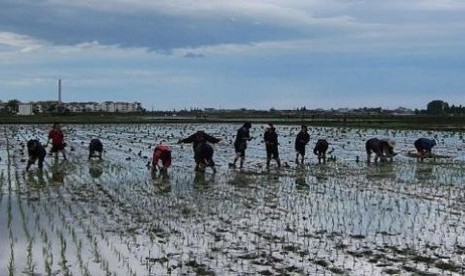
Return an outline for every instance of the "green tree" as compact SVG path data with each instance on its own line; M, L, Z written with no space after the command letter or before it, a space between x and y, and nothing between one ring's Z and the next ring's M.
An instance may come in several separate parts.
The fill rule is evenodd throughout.
M9 100L5 105L6 112L12 114L17 114L19 111L19 107L20 101L16 99L12 99L14 100Z
M430 114L437 115L444 114L448 113L449 109L449 105L447 102L440 100L433 100L427 104L427 113Z
M48 106L46 110L49 112L55 112L57 109L57 105L55 104L52 104L48 105Z

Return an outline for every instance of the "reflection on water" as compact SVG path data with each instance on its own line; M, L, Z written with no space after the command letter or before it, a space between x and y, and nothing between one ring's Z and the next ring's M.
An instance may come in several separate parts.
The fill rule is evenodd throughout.
M415 169L415 176L419 181L431 179L433 177L434 165L433 165L426 163L422 163L424 162L416 164Z
M45 174L43 171L39 170L35 172L31 171L29 171L26 173L27 179L27 185L31 187L44 187L46 184L47 183L44 175Z
M195 175L193 180L194 186L194 187L200 190L205 189L210 187L208 186L214 185L216 173L210 174L211 173L200 172L196 172L194 173Z
M52 183L55 184L63 184L64 182L65 177L67 173L67 169L66 166L65 166L68 161L64 160L58 161L56 158L55 161L50 168L50 169L52 176L51 175Z
M165 170L161 170L163 171L152 171L151 173L151 177L153 181L153 183L159 191L163 193L167 193L171 192L171 184L170 177L167 171Z
M69 129L70 143L75 149L66 162L46 160L52 164L43 171L24 172L24 165L14 160L0 164L0 226L0 247L0 271L13 274L138 275L196 274L203 275L331 275L335 274L356 275L410 274L417 275L462 275L465 267L461 260L465 255L464 219L465 199L465 165L460 155L454 159L420 163L401 154L391 163L368 164L356 161L356 156L363 156L363 143L367 137L385 132L380 130L334 129L312 129L314 136L326 136L338 160L319 165L312 155L308 166L293 167L294 152L281 150L283 161L292 164L287 168L263 170L264 146L251 141L244 170L230 169L219 163L217 174L192 172L192 153L173 146L173 165L168 174L150 174L146 166L154 138L167 138L170 144L191 131L191 125L127 125L91 126ZM97 133L108 147L105 162L87 162L87 140ZM278 126L282 150L292 140L300 127ZM226 143L217 145L216 156L226 164L235 157L232 146ZM395 134L400 144L407 148L420 132L400 131ZM235 125L207 125L207 131L220 137L236 129ZM41 129L24 127L23 136L41 135ZM450 144L458 138L451 135L445 138ZM17 133L12 131L10 140L15 141ZM262 130L258 128L252 131L261 136ZM447 145L439 145L448 152ZM13 154L18 145L12 146Z
M91 161L90 165L89 166L89 173L92 178L99 178L103 173L103 166L99 163Z

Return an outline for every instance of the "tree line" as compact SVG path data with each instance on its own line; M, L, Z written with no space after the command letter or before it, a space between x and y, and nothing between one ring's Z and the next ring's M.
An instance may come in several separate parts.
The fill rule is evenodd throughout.
M457 106L453 104L452 105L442 100L433 100L428 103L425 110L415 110L415 114L441 115L465 115L465 106L459 105ZM20 101L16 99L14 99L3 103L4 104L0 104L0 113L7 114L16 114L18 113ZM54 112L59 111L56 103L46 102L44 110L48 112ZM362 113L369 112L374 112L381 113L381 108L363 108L354 110ZM302 111L306 111L305 106L299 110ZM270 112L276 111L273 108ZM196 110L191 110L191 112ZM200 109L198 111L202 111ZM61 110L62 112L65 110Z
M426 110L423 110L419 113L434 115L442 115L465 114L465 107L461 105L458 106L454 105L450 105L446 102L442 100L433 100L428 103L427 106Z

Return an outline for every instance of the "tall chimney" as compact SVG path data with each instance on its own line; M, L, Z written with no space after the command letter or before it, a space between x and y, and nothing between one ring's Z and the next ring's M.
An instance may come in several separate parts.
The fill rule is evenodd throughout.
M62 94L61 85L61 79L59 79L58 82L58 104L61 105L62 101L61 92Z

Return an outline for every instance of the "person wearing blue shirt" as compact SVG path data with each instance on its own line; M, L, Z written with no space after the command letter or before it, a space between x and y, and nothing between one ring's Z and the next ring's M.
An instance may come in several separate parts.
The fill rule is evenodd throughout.
M432 148L437 144L435 140L434 139L422 138L418 138L414 143L414 145L419 155L419 156L417 159L419 158L422 162L425 157L431 157L432 155Z

